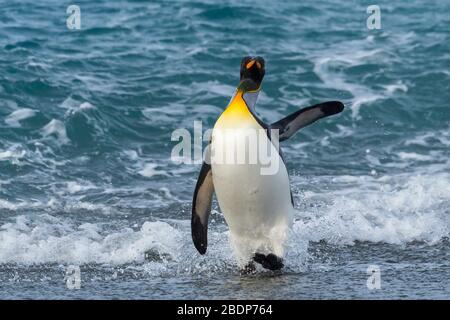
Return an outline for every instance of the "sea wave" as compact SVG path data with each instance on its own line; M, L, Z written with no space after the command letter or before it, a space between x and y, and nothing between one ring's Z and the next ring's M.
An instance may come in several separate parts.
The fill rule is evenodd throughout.
M384 243L400 245L418 241L433 245L450 236L449 206L450 192L450 174L442 173L433 176L419 175L379 176L342 176L311 178L306 184L294 184L303 191L295 193L295 198L300 201L288 245L287 265L292 269L303 270L308 257L308 243L322 241L331 245L345 246L360 242ZM151 258L160 263L169 263L168 267L196 273L202 270L205 259L198 256L190 240L190 220L174 219L127 224L111 229L111 225L101 223L85 223L52 214L39 214L33 216L19 215L2 224L0 228L0 263L36 264L51 263L73 263L77 264L96 263L109 265L144 264ZM235 266L228 240L227 228L223 224L218 212L214 211L210 228L210 241L208 257L218 260L217 264L229 268ZM83 189L78 185L69 183L68 187L73 194ZM16 209L11 203L1 202L3 207L12 210ZM85 209L99 209L88 205ZM330 186L323 191L324 184Z

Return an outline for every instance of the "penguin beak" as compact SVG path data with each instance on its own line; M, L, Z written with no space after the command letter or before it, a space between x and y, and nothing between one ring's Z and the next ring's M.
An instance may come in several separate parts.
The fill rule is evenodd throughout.
M259 69L261 69L262 66L261 63L255 60L251 60L246 64L246 68L247 70L251 69L252 66L255 65L255 62L257 67Z
M246 69L248 70L254 65L256 61L254 60L250 60L246 65Z

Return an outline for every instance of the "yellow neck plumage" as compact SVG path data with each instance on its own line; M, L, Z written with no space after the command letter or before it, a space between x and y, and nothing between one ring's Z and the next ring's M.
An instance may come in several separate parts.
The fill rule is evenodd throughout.
M236 125L243 122L254 122L255 120L252 114L251 110L254 111L255 106L259 90L254 91L250 91L244 92L243 90L237 89L235 93L227 107L222 114L218 121L219 122L228 127Z

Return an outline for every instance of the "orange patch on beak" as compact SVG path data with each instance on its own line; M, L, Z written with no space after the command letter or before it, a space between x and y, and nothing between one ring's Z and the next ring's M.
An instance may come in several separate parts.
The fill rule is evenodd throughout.
M262 66L261 65L259 62L256 62L256 64L259 70L260 69L261 69Z
M252 60L246 64L246 69L249 69L254 65L255 61L256 60Z

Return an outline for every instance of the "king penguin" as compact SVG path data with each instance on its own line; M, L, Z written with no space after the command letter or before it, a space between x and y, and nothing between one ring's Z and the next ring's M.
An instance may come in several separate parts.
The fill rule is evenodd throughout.
M340 113L345 107L340 101L331 101L304 108L272 124L265 123L256 114L255 105L265 73L265 61L261 56L242 58L240 70L240 82L229 104L215 123L195 188L192 207L191 230L193 242L200 254L205 254L207 249L207 228L214 192L229 229L231 244L239 267L243 270L254 270L254 262L261 264L266 269L277 270L284 267L285 243L293 221L294 204L290 185L288 171L279 144L294 135L297 131L321 118ZM272 170L268 170L267 164L271 164Z

